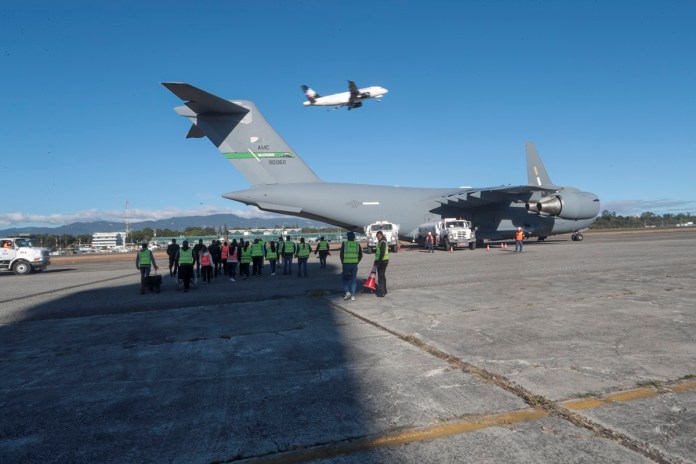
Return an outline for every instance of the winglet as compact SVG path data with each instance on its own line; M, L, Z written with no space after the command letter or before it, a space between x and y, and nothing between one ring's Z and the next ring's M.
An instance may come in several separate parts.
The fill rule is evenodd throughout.
M539 187L556 187L551 180L537 151L533 142L526 142L526 154L528 177L528 184Z

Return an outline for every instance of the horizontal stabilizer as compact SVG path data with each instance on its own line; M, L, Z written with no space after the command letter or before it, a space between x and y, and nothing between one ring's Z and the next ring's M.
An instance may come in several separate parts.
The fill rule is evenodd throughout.
M232 102L223 99L200 89L189 84L181 83L161 83L168 89L178 97L185 102L185 105L198 115L209 113L238 114L244 114L249 112L249 110Z

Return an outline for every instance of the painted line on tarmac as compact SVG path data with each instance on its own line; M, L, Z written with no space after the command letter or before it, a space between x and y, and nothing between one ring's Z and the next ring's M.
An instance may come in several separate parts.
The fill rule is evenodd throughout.
M329 299L329 303L338 309L382 331L392 335L435 357L448 363L453 367L480 378L486 382L491 383L525 401L530 407L540 409L550 415L567 421L576 426L590 431L598 437L611 440L618 444L660 464L669 464L673 462L660 451L656 449L649 444L635 439L623 433L604 426L566 407L561 403L533 393L522 386L503 376L467 362L441 350L412 335L407 335L385 326Z
M100 280L92 281L84 283L45 291L19 297L12 298L4 300L0 300L0 303L5 303L22 300L26 300L26 299L45 295L73 289L91 285L97 284L120 279L127 277L133 277L134 273L130 271L130 273L115 277L112 277Z
M316 445L305 449L279 453L272 456L249 458L224 462L243 462L249 464L285 464L302 463L320 459L327 459L369 450L432 440L470 433L492 427L532 422L553 415L548 411L535 407L476 417L465 420L450 421L445 423L427 427L415 428L394 433L387 433L371 437L357 438L328 444ZM623 403L670 393L679 393L696 389L696 380L669 384L658 384L653 387L641 388L614 392L599 396L567 400L560 403L566 408L574 410L588 410L602 407L615 403ZM657 462L673 462L665 460Z

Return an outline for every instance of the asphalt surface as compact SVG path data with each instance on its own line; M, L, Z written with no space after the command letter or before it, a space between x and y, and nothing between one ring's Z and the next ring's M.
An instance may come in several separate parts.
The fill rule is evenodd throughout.
M517 255L512 247L428 253L410 247L392 255L387 271L389 294L384 299L362 292L355 301L343 301L337 251L324 271L312 256L308 277L269 275L232 283L222 276L183 294L166 271L161 293L139 294L139 276L132 260L96 259L55 260L48 271L28 276L0 275L0 463L135 462L217 463L228 462L420 463L424 462L533 463L586 462L619 463L696 462L696 285L696 230L586 234L583 243L561 238L541 243L531 242ZM358 275L364 280L371 267L371 255L365 255Z

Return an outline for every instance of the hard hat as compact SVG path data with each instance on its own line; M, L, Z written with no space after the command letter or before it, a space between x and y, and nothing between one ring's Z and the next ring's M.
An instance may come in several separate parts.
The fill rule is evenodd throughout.
M428 232L428 235L432 235L431 232Z

